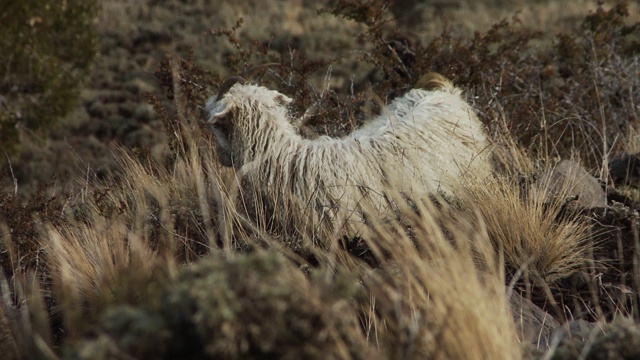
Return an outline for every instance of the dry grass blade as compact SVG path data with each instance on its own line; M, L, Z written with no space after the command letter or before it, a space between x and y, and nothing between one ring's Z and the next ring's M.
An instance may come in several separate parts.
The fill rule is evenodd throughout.
M0 348L3 358L12 359L30 358L53 359L59 359L52 349L53 341L51 330L50 317L44 299L44 294L40 287L40 280L34 272L27 275L19 274L14 274L10 285L4 274L0 272Z

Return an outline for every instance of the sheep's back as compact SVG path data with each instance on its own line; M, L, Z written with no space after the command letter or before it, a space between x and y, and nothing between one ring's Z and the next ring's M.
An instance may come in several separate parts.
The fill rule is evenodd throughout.
M462 178L473 176L484 177L489 175L490 167L487 161L488 143L483 127L472 108L460 96L458 91L427 91L415 89L391 103L384 112L364 128L353 134L363 142L369 142L376 151L380 164L384 166L382 172L390 174L389 182L395 190L420 195L440 191L450 194L457 183L462 182Z
M314 226L325 221L335 226L347 221L363 223L363 211L373 211L383 217L390 209L390 201L400 194L417 200L438 192L452 194L465 177L470 175L482 177L490 175L490 167L487 160L488 143L483 127L471 107L460 96L458 91L435 91L414 90L395 100L378 116L359 129L340 139L326 138L310 140L286 135L287 143L272 147L264 162L249 175L256 187L262 187L263 194L274 206L279 223L286 223L293 217L297 223L307 223Z

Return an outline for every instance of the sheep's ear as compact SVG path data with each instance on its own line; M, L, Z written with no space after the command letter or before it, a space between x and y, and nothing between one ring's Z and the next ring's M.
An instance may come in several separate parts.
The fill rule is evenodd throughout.
M207 113L211 113L211 112L215 106L217 101L217 96L215 95L213 96L212 96L206 101L205 106Z
M209 122L211 123L217 121L215 120L225 116L231 111L233 107L231 104L224 100L220 101L215 101L215 97L209 100L206 107L209 112Z
M275 98L276 101L282 105L286 105L285 106L291 103L292 101L292 99L283 94L278 93L276 97Z

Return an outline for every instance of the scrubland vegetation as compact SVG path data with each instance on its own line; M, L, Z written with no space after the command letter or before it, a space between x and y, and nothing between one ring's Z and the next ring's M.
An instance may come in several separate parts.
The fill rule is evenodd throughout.
M160 358L253 358L630 359L640 355L639 179L631 175L613 182L608 163L622 154L639 152L640 8L636 2L550 1L359 1L146 1L114 0L82 5L32 0L15 12L13 25L0 15L0 23L15 35L0 40L0 63L4 65L0 89L0 136L4 158L0 171L0 352L3 358L143 359ZM337 231L320 239L282 234L248 217L234 172L217 164L212 133L205 126L204 102L226 78L263 63L277 63L251 80L290 96L304 136L344 135L381 110L382 104L416 86L421 74L438 71L464 90L493 140L496 176L470 185L446 200L436 197L399 205L396 218L372 225L369 236L347 237ZM606 207L580 207L568 187L552 193L544 174L562 159L573 159L596 178L607 195Z

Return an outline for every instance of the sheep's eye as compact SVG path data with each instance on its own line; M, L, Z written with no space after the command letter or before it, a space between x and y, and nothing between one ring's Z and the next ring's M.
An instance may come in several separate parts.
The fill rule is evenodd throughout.
M225 134L229 134L230 133L232 128L230 116L224 116L217 119L216 120L212 125L213 128Z

